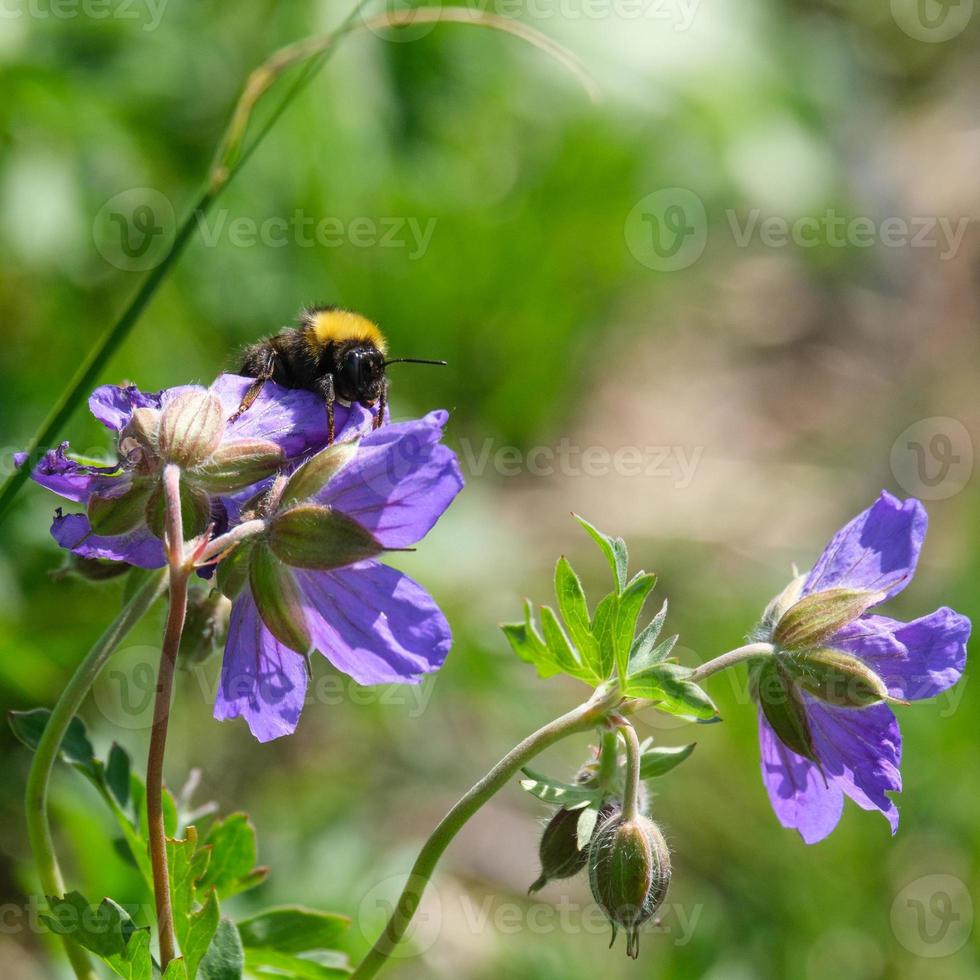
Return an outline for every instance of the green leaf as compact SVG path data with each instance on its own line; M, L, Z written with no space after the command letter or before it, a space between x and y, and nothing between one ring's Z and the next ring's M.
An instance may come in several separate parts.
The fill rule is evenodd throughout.
M646 780L662 776L678 766L690 756L694 749L696 742L685 746L669 747L659 747L645 751L641 756L640 779Z
M162 980L189 980L187 968L184 958L181 956L171 961L162 976Z
M197 980L241 980L244 968L244 950L236 927L229 919L221 918L210 946L198 969Z
M619 612L620 597L616 592L612 592L603 598L596 608L592 623L592 633L598 645L602 677L607 678L614 672L616 661L616 629Z
M91 742L89 741L84 723L77 716L72 718L61 743L60 752L62 759L93 778L99 778L100 772ZM36 750L51 714L48 709L38 708L22 712L14 711L8 712L8 719L15 736L32 751Z
M626 585L628 566L628 554L625 542L622 538L614 538L606 535L576 513L575 518L597 543L605 556L613 573L617 591L621 593Z
M329 980L349 976L352 971L345 954L334 952L324 952L310 958L300 958L268 948L246 948L246 966L249 973L262 977L275 977L279 980Z
M120 808L126 809L130 798L131 761L127 752L117 743L113 742L107 760L104 774L106 787Z
M546 678L561 672L561 668L557 663L536 628L533 618L532 606L529 600L525 600L525 621L521 623L501 624L500 627L512 648L519 658L535 666L540 677Z
M627 680L624 689L625 696L645 699L655 702L659 710L675 715L701 720L714 720L717 716L717 709L706 693L696 684L688 680L692 670L677 664L663 663Z
M343 916L295 906L289 906L269 909L237 924L242 942L246 948L265 947L284 953L292 954L317 949L333 949L350 926L350 920Z
M660 654L661 647L656 646L665 621L668 609L668 601L665 599L659 611L653 619L634 639L631 646L629 658L629 674L638 674L660 660L665 658L666 654Z
M556 565L555 576L555 590L559 611L582 661L596 680L604 680L608 675L603 672L603 665L598 642L592 635L590 614L581 581L565 558L561 557Z
M550 655L564 673L574 677L588 680L592 680L592 672L583 666L560 625L553 609L547 606L541 606L541 613L542 627L546 644Z
M630 653L633 643L637 620L644 604L656 581L656 576L648 573L638 573L628 585L619 598L614 642L616 667L620 678L626 678L628 672Z
M235 813L213 824L204 843L212 847L210 863L198 886L203 889L214 887L222 900L259 884L267 876L267 868L256 868L257 852L254 828L245 813Z
M569 784L550 779L527 768L521 768L527 778L521 781L522 788L544 802L572 809L591 803L599 803L603 795L602 790L579 785Z
M210 886L202 903L198 895L198 884L208 868L213 849L199 846L196 828L188 826L184 840L168 840L167 847L175 929L179 946L184 956L188 977L195 977L198 966L208 949L219 923L220 913L215 888Z
M100 958L118 975L128 980L151 980L153 966L149 946L149 929L137 929L124 909L107 897L97 907L75 890L62 898L48 897L49 913L41 915L41 920L58 935L69 936L86 949Z

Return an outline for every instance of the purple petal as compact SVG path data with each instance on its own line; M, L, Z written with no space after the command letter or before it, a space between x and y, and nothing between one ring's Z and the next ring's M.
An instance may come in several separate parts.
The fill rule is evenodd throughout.
M243 716L253 734L261 743L292 733L296 728L305 700L308 677L306 664L303 657L279 643L262 623L249 590L245 589L234 602L214 710L214 717L220 721Z
M60 546L84 557L126 562L141 568L158 568L166 564L162 542L154 536L145 525L135 531L125 535L108 537L92 535L87 516L80 514L61 515L60 510L52 523L51 534Z
M363 685L386 683L414 683L443 664L451 645L451 630L441 611L426 591L411 579L390 567L373 562L364 562L329 572L293 569L306 603L307 621L316 647L333 665Z
M843 792L835 785L826 783L818 768L809 761L795 754L780 741L760 710L759 715L759 729L762 775L773 809L782 826L799 832L805 843L813 844L827 837L839 823L843 808Z
M105 385L96 389L90 397L88 402L91 413L108 428L117 432L124 428L137 408L148 407L160 409L161 405L161 393L144 393L134 386L126 386Z
M926 532L927 516L922 504L913 497L903 502L883 491L873 506L858 516L834 535L809 574L803 589L803 595L833 587L863 588L884 591L887 599L901 591L913 575Z
M326 408L322 399L310 391L284 388L272 382L266 382L255 401L240 418L228 426L226 439L256 438L268 440L281 446L287 457L291 458L324 448L328 437ZM229 418L236 412L254 379L223 373L210 388L220 399ZM335 437L339 439L370 428L371 413L359 405L348 407L338 402L335 406Z
M805 696L814 747L828 778L864 809L879 809L890 823L893 835L897 830L899 815L896 805L886 792L899 792L902 786L899 768L901 757L901 736L896 718L887 704L878 704L859 709L836 707Z
M81 464L67 456L68 443L64 442L57 449L48 451L41 459L31 474L31 478L40 485L73 502L85 502L93 492L114 493L128 488L129 482L118 466L95 467ZM27 454L19 453L13 459L19 468L27 461Z
M865 616L850 625L832 638L831 645L851 653L865 661L884 681L892 697L908 700L917 700L933 697L955 684L960 678L965 667L967 652L966 646L971 630L970 620L947 607L942 607L931 614L906 624L883 616Z
M364 438L353 461L331 480L316 499L321 503L337 508L373 533L382 545L389 548L407 547L417 542L429 531L463 486L463 479L454 453L439 442L448 414L437 410L416 421L386 425Z

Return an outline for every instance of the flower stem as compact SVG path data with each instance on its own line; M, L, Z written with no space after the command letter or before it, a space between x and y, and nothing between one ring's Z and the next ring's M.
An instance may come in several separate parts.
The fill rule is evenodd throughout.
M606 730L602 732L599 762L599 770L597 776L599 786L605 790L612 788L616 776L618 765L618 738L615 730Z
M147 766L146 793L149 843L159 936L161 968L164 972L177 953L169 879L163 806L163 770L177 656L186 615L189 571L183 559L183 527L180 496L180 469L169 463L164 469L163 480L166 505L166 544L168 553L170 590L168 618L165 631L157 680L155 705Z
M55 851L48 818L47 799L51 773L66 732L102 668L119 644L163 592L166 584L166 573L162 570L153 574L136 593L92 648L69 681L52 711L34 755L27 783L25 808L29 838L43 893L47 896L64 896L65 887ZM87 955L69 936L63 939L76 976L81 980L97 980Z
M384 931L365 958L352 974L350 980L367 980L378 973L403 937L420 903L422 895L440 858L457 833L498 791L504 787L521 767L546 748L573 734L583 732L598 725L620 697L619 692L600 689L590 700L541 728L518 744L458 801L431 834L419 854Z
M750 659L771 655L774 651L772 644L765 642L758 642L745 645L727 652L703 664L692 672L689 679L694 682L698 682L715 673Z
M623 821L631 821L636 819L639 811L640 761L640 750L639 739L633 726L624 718L616 718L616 724L625 744L627 762L622 817Z

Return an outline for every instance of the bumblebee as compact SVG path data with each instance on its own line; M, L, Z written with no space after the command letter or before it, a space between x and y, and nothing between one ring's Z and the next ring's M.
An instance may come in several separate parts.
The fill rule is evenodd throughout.
M329 442L333 443L335 436L334 404L338 400L346 404L358 403L366 408L377 408L374 420L374 429L382 424L388 400L388 381L384 370L393 363L411 363L445 365L446 361L411 358L387 359L387 342L377 325L359 314L334 306L314 306L300 311L298 326L288 328L247 348L240 369L242 375L256 379L246 393L239 408L231 420L237 419L253 404L267 380L287 388L308 390L320 396L326 405Z

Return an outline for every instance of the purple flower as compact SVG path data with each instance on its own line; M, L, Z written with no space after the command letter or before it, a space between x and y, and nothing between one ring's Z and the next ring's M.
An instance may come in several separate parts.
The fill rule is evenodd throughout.
M87 514L65 514L59 509L50 530L59 545L84 557L123 561L142 567L159 567L165 563L159 529L146 515L153 507L154 481L160 470L160 423L190 394L205 394L199 386L183 386L156 393L143 393L136 388L106 385L96 390L89 399L90 412L117 436L118 463L106 467L80 462L69 455L67 442L45 454L31 475L34 480L65 499L85 505ZM185 483L193 512L188 532L199 531L209 522L220 529L237 513L239 502L252 496L275 470L292 461L300 460L323 447L327 439L326 414L321 400L310 392L284 389L269 382L247 412L233 422L226 421L235 413L253 379L222 374L208 390L216 399L215 441L201 459L186 461ZM346 439L370 429L371 414L360 407L336 406L337 438ZM16 465L25 465L26 456L18 453Z
M314 649L359 684L416 683L443 664L451 644L450 628L438 606L422 587L405 575L374 560L383 550L403 549L421 540L447 508L464 483L454 454L440 442L447 413L434 411L421 420L387 425L352 444L329 447L272 488L258 510L267 530L242 544L218 568L218 583L234 601L214 714L220 720L243 716L256 739L264 742L294 732L305 700L309 671L307 657Z
M759 731L763 780L780 824L798 831L808 845L828 836L840 820L845 794L866 810L880 809L896 832L900 814L889 794L901 791L901 734L888 700L907 702L932 697L956 683L963 671L971 625L968 619L946 607L906 624L871 612L871 608L899 593L912 578L926 532L927 516L919 500L901 501L884 491L875 503L835 534L810 572L798 579L770 605L756 638L773 643L775 654L754 666L753 689L760 706Z

